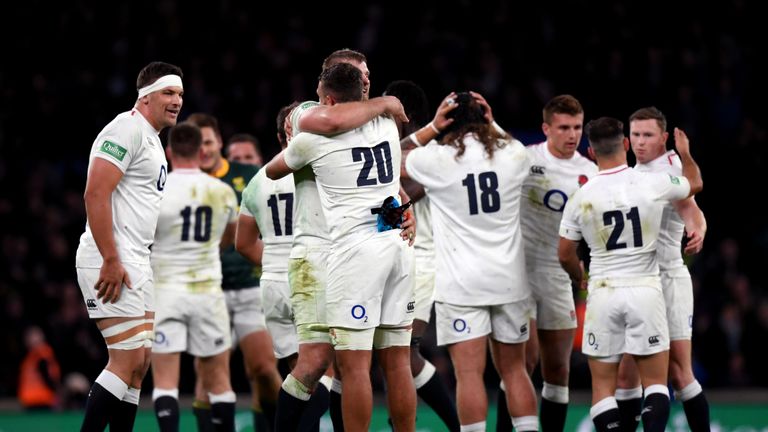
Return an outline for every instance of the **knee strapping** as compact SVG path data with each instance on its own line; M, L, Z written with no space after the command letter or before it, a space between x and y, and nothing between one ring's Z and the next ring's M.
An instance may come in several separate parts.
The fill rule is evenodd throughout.
M148 338L151 337L151 330L148 331L149 327L144 318L138 318L113 325L101 330L101 332L109 349L128 350L132 350L144 347Z

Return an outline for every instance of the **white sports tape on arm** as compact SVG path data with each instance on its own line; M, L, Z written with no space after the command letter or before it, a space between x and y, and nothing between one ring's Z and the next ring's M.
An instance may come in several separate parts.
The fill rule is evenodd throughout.
M138 98L142 98L150 93L169 87L180 87L183 89L182 81L181 77L177 75L172 74L170 75L166 75L159 78L153 83L142 88L138 90Z

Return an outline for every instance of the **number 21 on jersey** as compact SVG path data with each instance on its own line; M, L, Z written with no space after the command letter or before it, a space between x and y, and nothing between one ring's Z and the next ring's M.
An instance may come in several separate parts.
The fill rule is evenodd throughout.
M624 249L628 247L627 242L619 242L625 226L624 217L628 219L632 227L633 243L633 247L643 247L643 242L639 211L637 207L632 207L628 213L624 214L619 210L608 211L603 213L603 220L604 226L609 226L613 225L613 229L606 244L606 250Z

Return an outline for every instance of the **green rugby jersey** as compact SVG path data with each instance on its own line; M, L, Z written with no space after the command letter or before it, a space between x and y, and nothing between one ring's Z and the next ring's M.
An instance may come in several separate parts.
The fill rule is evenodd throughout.
M233 245L221 252L222 270L222 288L226 291L259 286L259 280L261 273L261 268L254 265L239 254ZM233 188L237 196L238 206L241 202L243 191L253 176L257 173L259 168L253 165L247 165L222 159L222 166L212 174Z

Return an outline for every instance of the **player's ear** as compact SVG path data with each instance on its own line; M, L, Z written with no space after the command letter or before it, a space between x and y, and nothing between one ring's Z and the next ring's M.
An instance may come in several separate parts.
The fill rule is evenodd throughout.
M629 139L626 137L624 137L623 141L624 151L626 152L629 150L630 146Z
M594 161L596 159L593 148L592 149L591 145L590 145L587 150L588 151L588 155L590 159Z
M548 138L550 126L545 122L543 122L541 126L543 134L544 133Z

